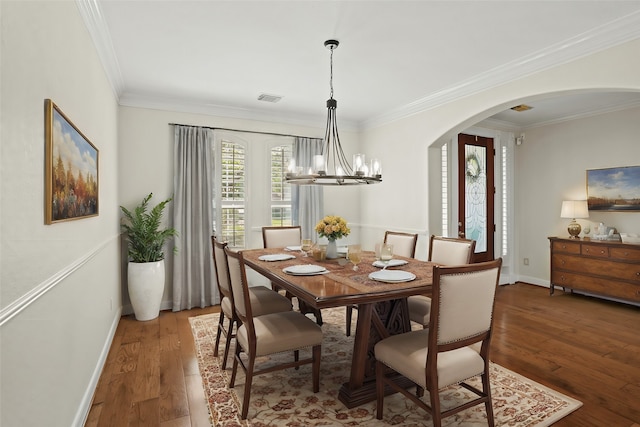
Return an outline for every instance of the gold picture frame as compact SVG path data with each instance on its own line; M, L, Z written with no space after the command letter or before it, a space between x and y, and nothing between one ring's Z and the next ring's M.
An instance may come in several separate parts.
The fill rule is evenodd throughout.
M45 224L49 224L97 216L99 212L99 173L98 150L55 104L51 99L45 99Z

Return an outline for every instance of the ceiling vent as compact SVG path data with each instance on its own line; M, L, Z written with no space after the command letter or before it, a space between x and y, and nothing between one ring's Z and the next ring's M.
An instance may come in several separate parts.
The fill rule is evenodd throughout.
M267 94L260 94L257 99L261 101L276 103L282 99L282 96L273 95Z
M513 110L519 112L526 111L532 109L533 107L523 104L518 105L510 108Z

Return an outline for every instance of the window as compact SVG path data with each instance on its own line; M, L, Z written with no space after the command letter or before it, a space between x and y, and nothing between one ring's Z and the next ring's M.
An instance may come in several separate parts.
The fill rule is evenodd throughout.
M271 226L288 226L292 225L291 195L291 185L285 182L284 180L287 167L292 156L292 145L281 145L271 148L270 166L271 176Z
M245 247L245 186L246 182L245 177L245 148L239 144L223 140L221 144L221 195L220 199L221 219L220 233L223 241L227 241L231 247Z
M449 189L448 178L448 156L447 145L446 143L441 146L441 168L442 192L441 196L442 216L442 230L443 236L448 236L449 228L449 222L448 217L449 213L448 200L448 193Z
M235 249L258 247L262 246L262 238L261 227L271 225L283 226L292 225L292 186L284 181L289 162L293 153L293 138L287 136L248 132L216 130L214 140L214 155L215 163L214 182L215 194L213 202L215 215L213 226L216 234L231 247Z

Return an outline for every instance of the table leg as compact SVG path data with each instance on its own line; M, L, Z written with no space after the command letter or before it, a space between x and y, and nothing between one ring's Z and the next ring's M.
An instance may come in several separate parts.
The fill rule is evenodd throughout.
M410 330L410 322L408 314L408 307L406 298L372 304L363 304L359 305L352 360L351 370L349 382L342 385L338 397L348 408L354 407L375 400L376 396L375 381L375 366L374 347L377 342L391 335L408 331ZM407 380L407 387L413 384Z

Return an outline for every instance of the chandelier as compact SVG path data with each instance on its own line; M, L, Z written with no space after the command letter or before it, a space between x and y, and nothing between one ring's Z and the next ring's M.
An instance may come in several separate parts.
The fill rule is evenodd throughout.
M327 111L327 121L321 154L313 156L313 165L296 165L295 159L291 159L285 178L286 182L299 185L355 185L380 183L382 179L381 162L377 159L373 159L367 164L364 154L353 154L353 163L350 164L342 148L338 132L336 116L337 101L333 97L333 53L340 43L336 40L328 40L323 43L330 51L330 99L326 101Z

